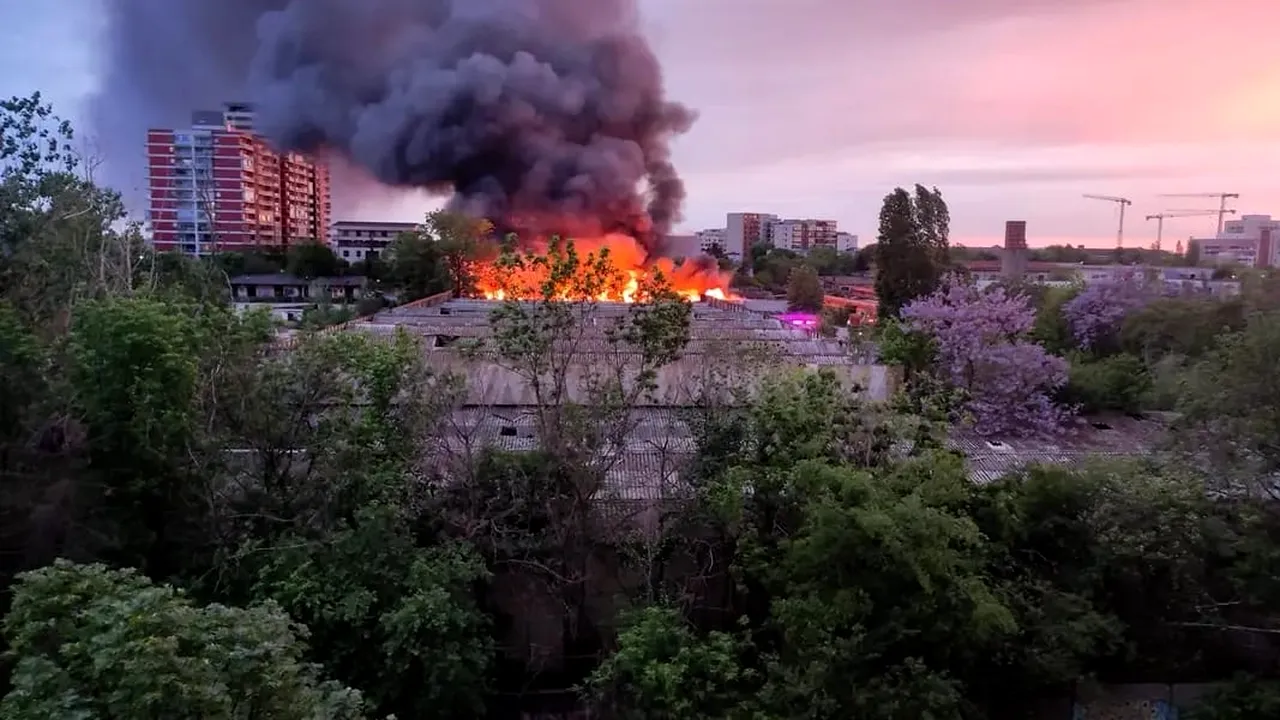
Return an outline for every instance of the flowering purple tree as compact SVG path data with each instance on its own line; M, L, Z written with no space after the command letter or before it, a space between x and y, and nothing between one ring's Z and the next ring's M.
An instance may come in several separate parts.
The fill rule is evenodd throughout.
M1083 350L1095 349L1113 339L1124 321L1130 314L1144 307L1160 294L1158 286L1137 273L1131 272L1112 281L1089 284L1075 297L1062 306L1063 316L1071 329L1073 337Z
M930 296L910 302L900 314L911 330L932 336L938 349L937 364L951 384L967 393L965 408L979 434L1052 435L1061 429L1067 413L1052 402L1051 394L1067 382L1067 362L1026 339L1035 323L1035 311L1026 297L1009 295L1002 287L984 291L954 280Z

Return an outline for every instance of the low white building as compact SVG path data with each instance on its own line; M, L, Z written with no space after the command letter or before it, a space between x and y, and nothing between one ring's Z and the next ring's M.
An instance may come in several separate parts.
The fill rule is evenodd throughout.
M254 309L267 309L273 317L283 322L299 322L307 310L323 304L345 307L353 305L364 297L367 281L365 277L352 276L306 279L285 273L234 276L229 279L233 306L238 311L242 312Z
M1240 292L1240 282L1233 280L1212 280L1214 269L1203 267L1163 267L1110 264L1106 265L1093 265L1032 261L1027 264L1023 276L1025 282L1049 286L1066 286L1078 283L1085 285L1118 281L1135 274L1149 277L1161 283L1168 291L1199 292L1232 297ZM999 261L975 261L965 264L969 275L976 285L983 288L1008 281L1008 274Z
M403 232L416 232L420 227L417 223L387 222L338 221L332 224L330 235L330 245L339 258L352 264L377 257Z
M1225 222L1222 233L1212 238L1191 238L1190 242L1198 248L1201 261L1219 265L1240 265L1254 267L1275 267L1278 263L1276 241L1280 236L1280 221L1264 214L1251 214Z
M838 232L836 236L836 247L838 252L843 253L853 253L858 251L859 247L859 239L857 235L845 232Z

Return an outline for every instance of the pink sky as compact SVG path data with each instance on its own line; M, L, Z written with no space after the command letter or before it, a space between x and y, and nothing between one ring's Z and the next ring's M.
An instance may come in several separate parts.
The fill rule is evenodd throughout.
M1027 219L1030 242L1039 246L1058 238L1104 247L1114 244L1116 208L1080 197L1082 193L1130 196L1128 244L1145 246L1154 239L1155 225L1143 217L1166 209L1208 207L1213 201L1159 198L1166 192L1238 192L1240 212L1280 214L1280 73L1273 36L1280 23L1279 0L660 0L639 0L649 33L666 68L671 95L701 112L693 131L677 141L675 156L690 189L682 231L723 225L725 212L755 210L790 216L832 218L867 241L874 238L880 199L896 185L937 184L952 207L954 241L985 245L997 240L1006 219ZM0 6L0 22L19 30L16 42L0 49L0 89L6 95L41 89L71 115L93 89L99 63L93 43L98 0ZM407 198L390 206L346 208L345 216L415 219L430 204L422 198ZM1168 220L1165 242L1213 231L1214 218Z
M1063 236L1102 246L1114 244L1115 206L1081 198L1082 193L1130 196L1126 236L1145 245L1154 240L1155 224L1144 217L1164 210L1216 206L1212 200L1157 198L1165 192L1238 192L1240 212L1280 214L1280 69L1270 32L1280 25L1280 3L1273 0L1083 0L1055 3L1014 0L908 0L890 3L849 0L701 0L695 4L669 0L670 15L653 17L654 38L667 62L672 91L702 109L702 120L677 146L690 187L688 227L716 224L723 210L757 208L789 215L827 215L866 238L874 236L879 200L894 184L937 183L950 203L956 240L979 243L998 237L1005 219L1027 219L1033 244ZM1166 221L1165 240L1212 231L1216 218Z

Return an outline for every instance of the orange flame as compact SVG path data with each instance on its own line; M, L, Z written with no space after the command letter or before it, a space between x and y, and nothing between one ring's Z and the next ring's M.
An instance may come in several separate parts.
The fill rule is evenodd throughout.
M717 266L699 262L685 262L678 266L669 258L647 259L645 249L629 236L614 234L596 238L572 240L573 246L583 265L589 265L587 258L600 256L602 250L608 249L608 266L613 275L602 284L608 289L596 294L595 301L633 303L639 300L648 282L659 276L679 296L692 302L698 302L706 298L725 300L737 299L730 289L731 274L720 270ZM536 300L542 297L539 289L548 278L547 268L534 265L515 270L483 261L475 268L476 288L479 296L492 300ZM565 296L557 299L567 300L572 298Z

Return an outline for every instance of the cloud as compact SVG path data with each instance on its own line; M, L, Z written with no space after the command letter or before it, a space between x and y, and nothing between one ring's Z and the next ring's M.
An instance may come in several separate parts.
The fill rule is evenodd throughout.
M689 186L686 229L720 225L727 211L757 209L795 215L832 217L867 238L874 232L880 200L893 186L922 182L940 185L951 205L957 237L997 237L1006 218L1026 218L1035 237L1093 238L1105 246L1115 231L1111 209L1079 198L1085 192L1131 196L1135 217L1168 209L1160 192L1239 191L1241 212L1280 211L1280 66L1274 62L1274 44L1253 31L1280 26L1280 4L1272 0L1056 0L790 0L640 0L647 26L664 65L672 95L701 111L700 121L676 145L675 159ZM0 10L0 22L22 30L7 52L0 50L0 75L15 92L40 87L74 101L93 80L93 13L42 10L38 4ZM171 121L128 111L130 98L108 93L104 98L132 128ZM181 121L189 103L214 104L222 98L187 98L182 83L162 85ZM135 50L147 59L163 57L165 38L138 27ZM1166 225L1166 238L1204 232L1210 223L1194 219ZM1154 223L1133 222L1130 231L1135 243L1154 234ZM110 161L142 153L140 145L110 149ZM59 27L61 14L84 19ZM198 72L236 72L236 68L202 68ZM83 5L121 0L74 0Z

